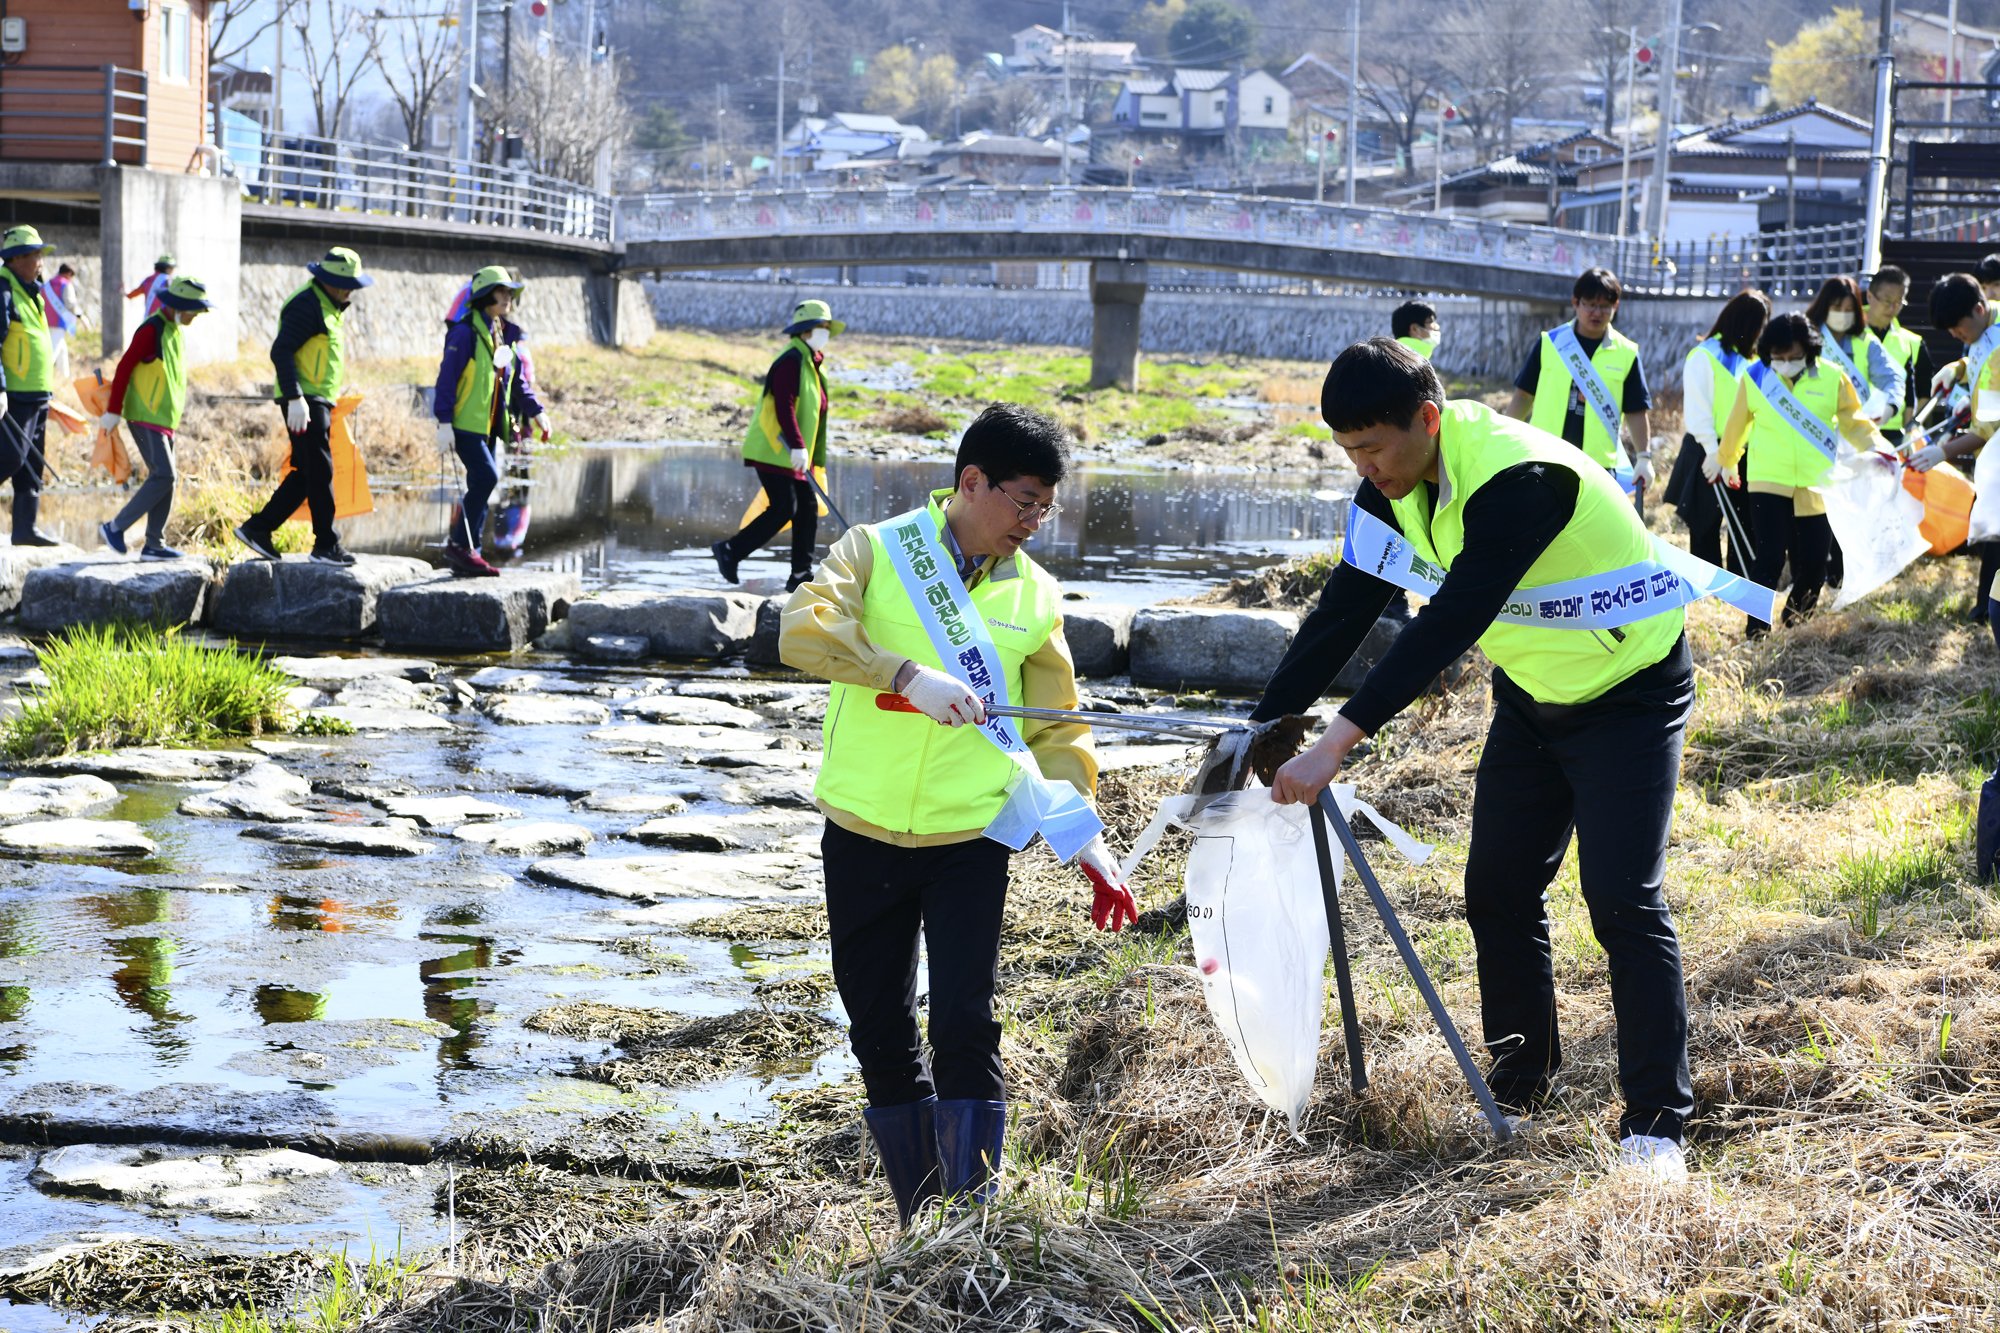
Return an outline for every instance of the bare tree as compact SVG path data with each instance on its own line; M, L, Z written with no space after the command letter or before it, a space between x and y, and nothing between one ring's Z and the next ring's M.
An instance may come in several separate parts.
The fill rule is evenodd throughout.
M314 107L317 135L322 138L337 137L358 82L379 59L380 39L375 17L338 0L298 0L297 8L303 11L303 21L294 24L300 38L301 54Z
M1547 4L1536 0L1469 0L1448 19L1441 48L1443 61L1450 73L1459 109L1479 146L1512 151L1515 121L1563 81L1569 46L1550 37Z
M251 7L253 0L227 0L210 6L208 26L209 59L206 67L212 70L218 65L232 62L267 32L284 21L293 0L277 0L268 18L261 18Z
M1435 31L1438 16L1429 0L1380 0L1364 18L1362 40L1364 56L1361 85L1362 98L1393 124L1407 180L1414 178L1414 147L1425 102L1440 93L1449 76Z
M1603 134L1612 138L1618 100L1624 88L1629 31L1636 29L1640 44L1658 40L1659 11L1653 0L1577 0L1575 24L1580 30L1577 47L1587 54L1588 67L1604 89Z
M516 39L512 87L488 98L481 118L522 137L527 154L543 173L584 184L593 184L599 161L625 148L634 133L634 118L620 90L626 72L622 60L590 60L587 54L570 54L548 43Z
M380 61L381 71L401 118L408 146L418 149L424 148L431 118L457 81L458 49L455 32L438 0L392 0L393 8L376 10L377 19L387 28L390 51Z

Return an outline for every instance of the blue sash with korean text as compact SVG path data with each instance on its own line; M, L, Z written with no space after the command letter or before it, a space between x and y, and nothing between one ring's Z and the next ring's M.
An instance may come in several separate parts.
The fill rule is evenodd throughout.
M1611 571L1515 591L1494 619L1496 623L1589 631L1615 629L1712 595L1768 623L1774 614L1775 592L1714 566L1653 535L1654 558ZM1435 596L1448 571L1423 557L1391 526L1351 504L1342 552L1343 562L1426 598Z
M1838 460L1840 439L1835 430L1803 406L1793 394L1783 378L1760 360L1749 369L1749 377L1788 424L1831 463Z
M1006 670L995 642L952 562L940 549L929 509L922 509L884 521L879 527L882 547L919 617L944 670L967 684L988 706L1009 706ZM1016 765L1005 805L982 835L1019 851L1040 833L1059 860L1067 862L1103 830L1103 825L1084 797L1069 783L1045 778L1010 719L989 711L980 732Z

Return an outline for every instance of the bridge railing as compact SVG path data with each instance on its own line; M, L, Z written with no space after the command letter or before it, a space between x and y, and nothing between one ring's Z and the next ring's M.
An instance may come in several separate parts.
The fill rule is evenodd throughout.
M273 205L344 210L444 222L509 227L598 240L611 240L614 209L612 198L576 183L527 171L386 146L264 132L253 151L233 142L229 149L248 201Z

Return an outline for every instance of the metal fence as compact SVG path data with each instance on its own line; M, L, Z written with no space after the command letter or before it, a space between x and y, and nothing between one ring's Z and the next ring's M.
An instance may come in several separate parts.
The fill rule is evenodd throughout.
M150 84L146 72L114 66L8 64L0 68L0 158L69 161L93 160L105 166L119 165L118 149L125 148L129 164L145 164ZM21 144L47 145L44 151L21 153Z
M957 186L629 196L620 200L619 236L628 241L821 234L952 232L1096 233L1193 237L1313 250L1440 260L1544 274L1573 275L1593 266L1611 269L1635 295L1725 297L1752 285L1778 296L1808 294L1830 273L1856 271L1861 257L1861 223L1657 246L1648 240L1479 219L1266 197L1108 187L1011 187Z
M247 201L273 205L346 210L415 219L516 228L597 240L611 241L615 212L612 198L579 184L527 171L391 147L304 136L282 136L264 132L254 160L232 159Z

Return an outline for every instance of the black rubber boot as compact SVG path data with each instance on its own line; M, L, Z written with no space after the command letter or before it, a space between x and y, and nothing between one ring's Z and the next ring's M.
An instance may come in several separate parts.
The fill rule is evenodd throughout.
M1975 836L1975 859L1976 879L1982 883L1992 879L1996 857L2000 855L2000 770L1982 785L1977 816Z
M932 1096L917 1102L896 1106L864 1109L864 1119L877 1146L885 1176L896 1202L900 1223L906 1228L922 1204L940 1198L940 1177L937 1150L936 1098Z
M937 1143L944 1193L949 1201L980 1206L991 1202L997 1195L1006 1120L1006 1103L995 1101L951 1100L936 1104Z

